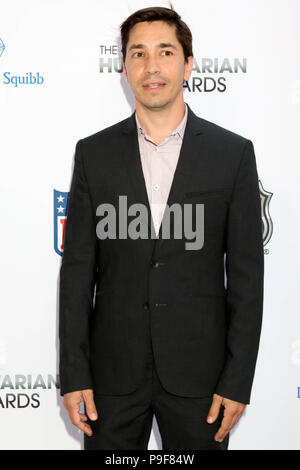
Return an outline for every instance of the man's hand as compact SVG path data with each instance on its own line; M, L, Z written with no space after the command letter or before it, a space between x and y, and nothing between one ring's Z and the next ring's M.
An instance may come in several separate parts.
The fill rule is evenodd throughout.
M242 415L246 405L242 403L225 398L217 394L214 394L212 404L208 414L207 421L209 423L213 423L217 418L219 414L221 405L225 406L224 415L221 425L214 437L216 441L221 442L235 425L238 421Z
M90 436L93 434L92 430L89 424L85 423L88 418L93 421L98 419L98 416L93 396L93 389L86 389L84 390L71 392L64 394L63 401L63 406L67 409L71 422L81 430ZM84 414L80 413L80 402L84 401L86 410L88 417Z

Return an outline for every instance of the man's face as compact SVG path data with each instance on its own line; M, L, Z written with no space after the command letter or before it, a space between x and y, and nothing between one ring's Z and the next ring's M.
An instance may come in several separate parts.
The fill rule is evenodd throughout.
M171 26L163 21L137 23L130 31L126 54L125 65L123 61L123 71L132 90L135 96L136 100L149 109L156 110L166 107L169 103L174 102L179 93L183 93L183 80L188 80L192 71L193 63L193 56L188 57L188 64L184 60L183 48L176 37L175 30L175 26ZM161 85L155 85L156 81ZM150 82L154 85L149 86Z

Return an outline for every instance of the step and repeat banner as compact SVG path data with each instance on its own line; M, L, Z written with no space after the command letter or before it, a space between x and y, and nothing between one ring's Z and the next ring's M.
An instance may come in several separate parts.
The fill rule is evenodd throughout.
M168 2L79 0L17 0L10 2L0 0L0 48L1 268L0 385L0 449L83 449L83 434L71 424L60 397L58 370L58 291L67 203L74 161L75 144L78 140L128 117L135 110L134 97L122 72L119 26L124 19L138 9L150 6L169 6ZM187 0L178 0L171 3L193 32L194 68L189 82L184 84L184 99L197 115L250 139L254 142L260 184L265 260L264 315L260 347L250 405L231 434L229 449L300 449L300 350L299 253L300 225L298 217L300 152L300 79L299 29L300 4L299 0ZM148 448L154 450L163 448L155 416Z

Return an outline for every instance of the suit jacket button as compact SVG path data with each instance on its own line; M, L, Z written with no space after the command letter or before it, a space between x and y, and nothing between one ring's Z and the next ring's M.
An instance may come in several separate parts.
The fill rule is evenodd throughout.
M144 310L149 310L149 303L147 302L145 302L143 306Z
M159 267L160 263L157 261L152 260L151 263L151 267L155 268Z

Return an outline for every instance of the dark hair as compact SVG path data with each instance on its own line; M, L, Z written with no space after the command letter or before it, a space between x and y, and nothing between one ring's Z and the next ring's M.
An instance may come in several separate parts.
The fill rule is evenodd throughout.
M159 7L150 7L138 10L128 17L120 26L121 34L121 40L123 60L125 61L126 55L126 49L129 38L129 34L132 27L136 24L140 22L164 21L170 25L175 25L176 29L176 36L180 44L182 45L185 61L188 62L188 57L193 56L192 45L192 34L188 26L181 19L180 15L175 11L171 4L171 8Z

